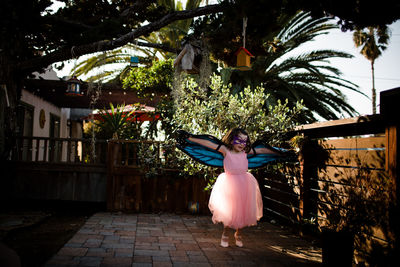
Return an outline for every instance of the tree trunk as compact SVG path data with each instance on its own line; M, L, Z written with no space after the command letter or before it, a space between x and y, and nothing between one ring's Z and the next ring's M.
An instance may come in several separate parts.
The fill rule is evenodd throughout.
M374 61L371 61L372 80L372 114L376 114L376 91L375 86L374 69Z
M14 145L15 141L15 137L16 121L17 117L16 114L16 110L21 93L21 89L19 85L18 79L14 72L12 66L15 64L11 64L4 54L0 56L0 114L1 112L0 121L0 151L1 161L4 161L9 155L9 153Z

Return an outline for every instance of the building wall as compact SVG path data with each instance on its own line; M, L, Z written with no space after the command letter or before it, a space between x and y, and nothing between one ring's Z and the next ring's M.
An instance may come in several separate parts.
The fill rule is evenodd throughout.
M60 117L60 138L69 138L69 127L67 126L67 122L69 118L70 112L70 108L60 108L36 96L30 92L22 89L21 101L34 107L33 126L33 136L40 137L49 137L50 133L50 114ZM40 114L40 110L44 109L45 117L45 121L43 129L40 126L39 120Z
M21 101L22 102L34 107L33 116L33 137L50 137L50 119L51 115L56 116L60 118L60 138L70 138L70 126L67 125L70 115L70 108L60 108L50 103L26 90L22 90ZM44 148L44 141L38 141L36 140L31 143L23 144L25 145L32 146L32 158L36 158L36 147L40 147L39 148L39 152L37 155L40 159L44 160L48 160L49 154L49 148ZM62 142L63 146L61 149L60 160L65 161L67 157L66 142ZM44 110L45 118L45 122L43 128L40 127L40 110ZM43 159L45 151L46 149L46 159ZM29 146L23 149L29 150ZM40 142L38 146L36 142Z

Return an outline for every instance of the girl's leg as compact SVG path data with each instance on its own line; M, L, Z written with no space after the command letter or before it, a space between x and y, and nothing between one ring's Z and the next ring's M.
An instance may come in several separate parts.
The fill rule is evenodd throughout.
M240 229L237 229L234 235L235 239L235 242L236 246L241 247L243 247L243 241L242 243L241 233Z
M221 239L221 243L219 244L223 247L228 247L229 245L228 227L226 227L224 226L222 235Z
M224 236L228 236L229 227L225 227L225 225L223 229L223 234Z

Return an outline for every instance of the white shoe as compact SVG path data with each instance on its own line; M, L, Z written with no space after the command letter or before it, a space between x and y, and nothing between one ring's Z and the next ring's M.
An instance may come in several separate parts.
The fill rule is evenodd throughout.
M225 234L222 234L221 241L220 245L223 247L225 247L225 248L229 246L229 237L224 235Z
M236 231L234 235L235 239L235 242L236 246L241 247L243 247L243 243L241 239L241 236L239 235L237 235Z

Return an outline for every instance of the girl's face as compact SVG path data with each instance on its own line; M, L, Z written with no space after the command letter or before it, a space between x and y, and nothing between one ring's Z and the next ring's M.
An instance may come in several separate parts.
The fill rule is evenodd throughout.
M234 137L232 142L233 148L236 152L240 152L244 150L246 147L248 137L245 135L241 133L238 134L238 135Z

